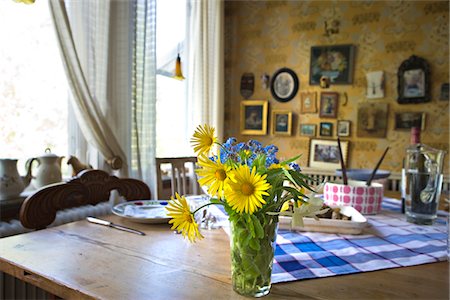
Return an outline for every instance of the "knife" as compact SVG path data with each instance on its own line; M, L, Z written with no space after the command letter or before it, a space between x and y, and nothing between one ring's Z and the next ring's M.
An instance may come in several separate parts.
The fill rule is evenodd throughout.
M112 223L112 222L100 219L90 216L86 218L87 220L88 221L95 224L98 224L110 227L128 232L133 233L140 235L145 235L145 233L128 227Z

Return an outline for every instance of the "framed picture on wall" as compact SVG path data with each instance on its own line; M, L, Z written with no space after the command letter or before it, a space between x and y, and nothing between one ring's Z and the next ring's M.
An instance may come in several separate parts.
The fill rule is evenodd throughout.
M370 72L366 73L367 87L366 98L371 99L384 98L385 82L384 71L372 71L374 72Z
M272 113L272 134L277 135L291 135L292 121L292 112L288 111L277 110L273 110Z
M316 92L303 92L299 95L301 95L301 112L302 114L309 113L316 113L317 111L316 98Z
M425 127L425 123L426 113L420 112L397 112L399 113L395 113L395 125L394 129L397 130L409 130L413 127L417 127L424 131Z
M258 100L247 100L241 102L240 125L241 130L241 134L246 135L266 135L267 131L268 101Z
M337 92L322 92L320 96L320 107L319 116L322 118L336 118L337 116L338 105L339 95Z
M337 125L337 136L341 136L345 137L350 136L350 125L352 123L348 120L338 120Z
M316 124L300 124L300 135L307 136L316 136Z
M337 140L310 139L309 156L309 167L314 168L326 169L335 170L341 168L340 163L339 153ZM347 161L348 155L349 141L341 141L341 146L344 162L348 165Z
M300 127L300 135L305 136L312 136L312 137L316 136L316 125L314 124L301 124Z
M374 103L363 102L358 104L356 133L358 138L359 137L384 138L386 135L387 130L388 108L388 103Z
M320 136L327 136L329 137L333 135L333 123L325 122L321 122L320 125Z
M443 83L441 86L440 91L440 95L439 100L445 101L449 101L449 83Z
M315 46L311 47L310 64L310 85L320 85L320 80L323 76L329 79L330 84L352 84L353 80L353 73L355 45L331 45L329 46Z
M277 70L272 77L270 86L271 94L277 101L282 102L287 102L294 98L299 88L299 81L297 76L295 72L288 68L282 68Z
M430 102L430 68L428 62L424 59L414 55L411 56L411 57L401 63L397 74L398 80L398 84L397 88L398 92L398 102L399 104Z

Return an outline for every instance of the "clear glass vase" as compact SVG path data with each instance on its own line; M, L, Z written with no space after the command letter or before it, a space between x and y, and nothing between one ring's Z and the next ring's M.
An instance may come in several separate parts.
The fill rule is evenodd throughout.
M238 293L245 296L256 297L261 297L266 295L270 292L272 267L276 243L276 239L278 224L276 217L266 215L258 216L263 232L258 234L253 226L249 226L249 222L242 218L238 220L230 221L231 229L230 245L231 251L231 263L232 281L233 289Z

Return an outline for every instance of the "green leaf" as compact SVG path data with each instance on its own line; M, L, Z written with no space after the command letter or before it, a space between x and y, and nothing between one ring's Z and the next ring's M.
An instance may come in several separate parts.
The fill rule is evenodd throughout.
M243 271L245 270L246 275L249 275L249 277L257 277L259 274L259 269L255 264L252 259L250 259L241 255Z
M245 220L247 224L249 230L252 237L252 238L256 237L256 233L255 230L254 225L251 218L247 213L245 216Z
M301 153L300 155L298 155L294 157L284 161L279 164L285 165L288 164L292 162L294 162L301 157Z
M301 194L299 190L298 189L287 186L284 186L283 189L290 193L295 197L292 198L296 199L297 198L296 196L300 194Z
M259 251L260 249L260 244L258 239L251 239L249 243L250 248L256 251Z
M264 230L259 220L255 215L251 215L251 219L252 218L257 238L262 239L264 236Z
M283 169L283 172L286 177L293 183L298 185L297 183L291 175L289 171L285 169Z
M303 178L305 178L304 175L295 171L291 171L293 172L289 172L291 176L291 178L295 179L295 183L298 185L302 186L313 192L315 192L307 183Z
M241 241L243 247L247 247L248 246L249 242L251 239L252 238L250 234L246 234L245 238Z

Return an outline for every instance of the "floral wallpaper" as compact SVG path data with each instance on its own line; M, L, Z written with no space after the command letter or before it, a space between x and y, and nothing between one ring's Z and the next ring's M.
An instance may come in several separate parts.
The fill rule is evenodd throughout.
M275 143L280 146L280 157L290 157L302 152L300 163L307 167L310 137L300 135L299 124L317 124L316 139L337 139L336 127L338 120L351 120L350 136L340 138L350 141L348 164L352 168L373 168L387 146L391 147L381 167L396 172L401 172L403 155L410 141L410 131L394 130L394 115L398 112L426 112L425 128L422 132L422 142L447 151L444 170L448 174L449 128L449 101L439 100L441 85L449 82L449 1L384 1L367 0L363 1L227 1L225 5L225 136L235 136L240 140L255 138L266 144ZM350 44L356 47L354 63L353 83L346 85L332 85L327 89L322 89L317 85L309 85L310 50L312 46ZM397 104L397 71L401 63L412 55L422 57L429 63L431 71L431 101L427 103ZM248 100L269 100L268 134L263 136L241 136L240 131L240 102L246 100L240 93L240 81L243 73L255 73L254 94ZM357 137L357 122L358 106L362 103L388 105L386 138ZM262 75L266 73L270 76L283 66L296 71L300 83L297 95L290 102L282 103L275 100L268 89L263 88ZM338 92L340 98L337 119L320 119L318 113L301 114L300 92L317 92L317 104L320 108L320 92ZM293 112L293 128L291 136L280 136L271 134L271 110L288 110ZM384 99L370 99L366 97L366 72L384 71L385 83ZM319 122L332 122L334 128L332 137L319 137ZM325 34L325 22L330 25L333 20L338 20L338 33Z

